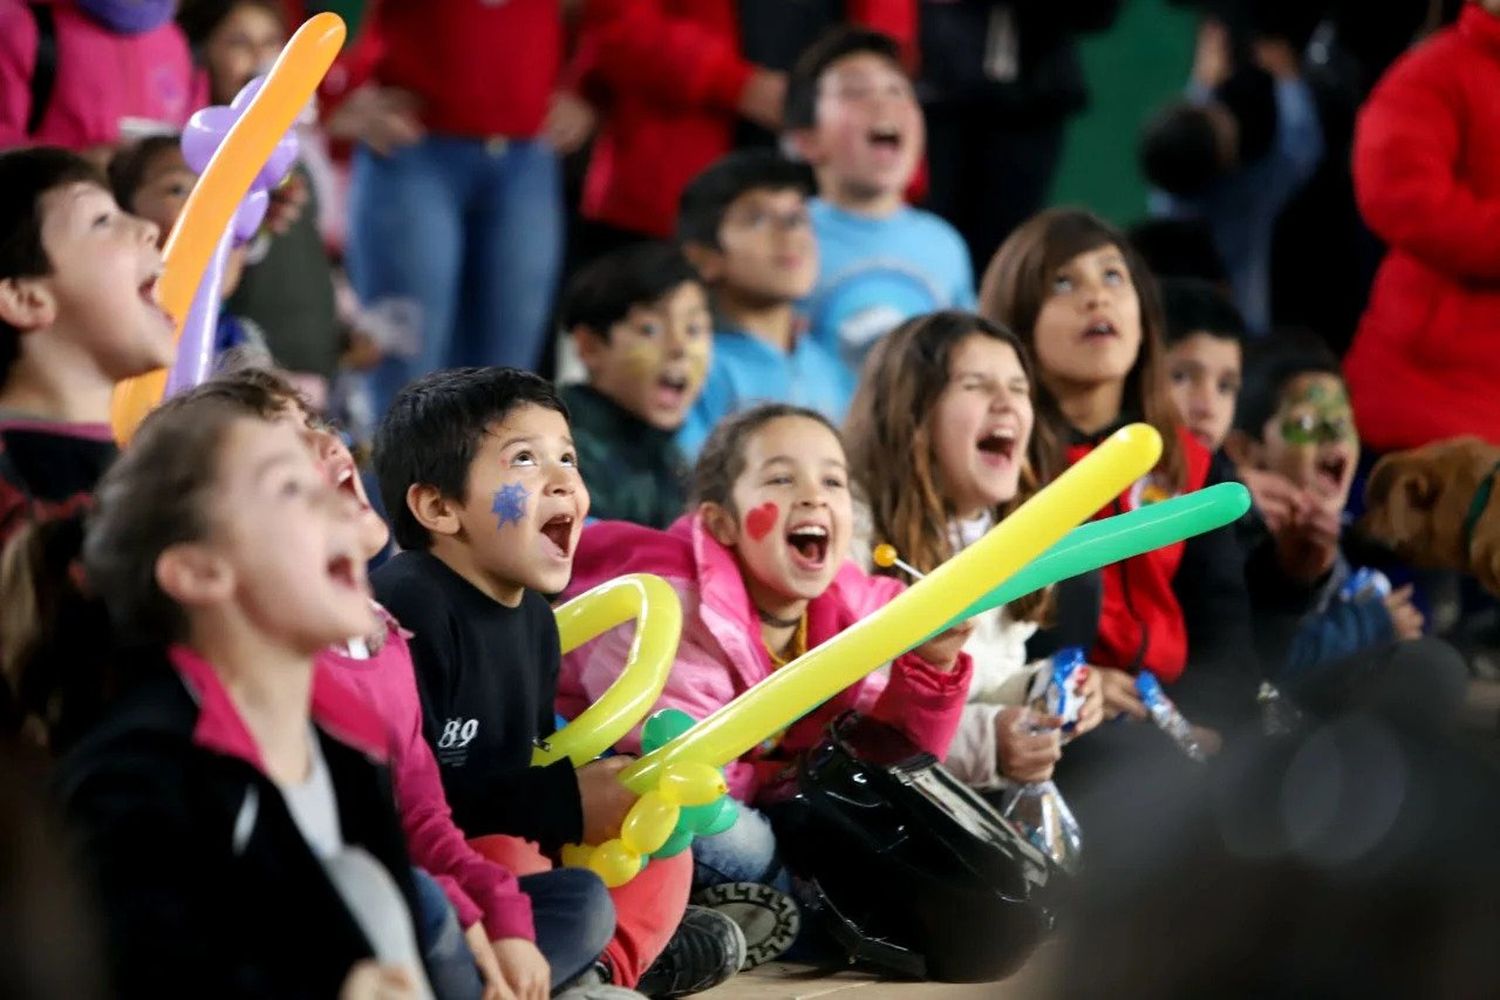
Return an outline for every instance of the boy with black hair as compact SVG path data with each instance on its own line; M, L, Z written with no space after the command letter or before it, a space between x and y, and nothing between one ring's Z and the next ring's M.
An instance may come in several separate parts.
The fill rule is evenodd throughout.
M1275 222L1284 207L1313 174L1324 154L1324 137L1317 110L1294 47L1283 37L1258 37L1242 60L1232 51L1227 27L1209 18L1201 26L1187 99L1164 109L1144 128L1140 150L1141 169L1154 187L1151 208L1156 216L1204 219L1212 229L1214 241L1228 269L1236 303L1253 335L1264 336L1270 328L1270 258Z
M589 382L565 387L560 393L569 410L580 467L590 493L592 516L664 528L684 512L686 464L673 439L702 390L712 354L713 324L705 292L696 272L677 248L659 242L620 249L585 266L569 284L560 311L559 324L573 339Z
M545 596L565 589L589 503L572 442L567 408L547 380L507 368L459 368L432 373L400 391L376 434L375 459L381 493L402 550L371 576L377 599L409 630L426 737L433 747L454 820L469 838L497 833L535 841L554 858L565 843L601 843L615 836L636 798L617 778L629 758L611 757L575 769L567 759L546 767L529 766L534 745L555 730L554 708L561 655L557 624ZM736 973L745 955L744 935L730 918L694 907L684 915L689 877L673 882L674 865L657 861L638 878L663 879L659 892L633 895L634 909L617 901L617 933L601 961L608 980L656 995L680 995L714 986Z
M853 379L873 341L907 318L945 308L973 309L975 302L973 267L966 244L952 226L938 216L906 205L903 198L923 158L926 126L897 42L878 32L847 26L834 29L803 53L789 76L784 125L791 148L815 170L819 197L809 207L822 261L815 288L803 305L814 337L839 354Z
M841 421L853 391L853 376L830 347L808 332L795 304L810 292L818 272L818 249L809 215L810 176L805 168L769 151L755 150L729 154L699 175L684 191L679 208L679 241L712 294L715 318L714 360L702 393L677 438L687 455L694 455L720 420L758 402L783 402L815 409L836 423Z
M81 508L117 452L109 426L110 400L116 382L170 364L174 354L172 321L154 301L154 287L162 266L155 225L121 211L100 171L75 154L48 146L0 152L0 544L27 520L65 516Z
M1224 444L1232 425L1243 372L1243 349L1246 333L1243 320L1229 299L1210 283L1181 277L1161 280L1167 349L1166 360L1172 395L1187 428L1210 452L1217 452Z
M1393 640L1420 637L1424 620L1411 601L1410 586L1391 592L1387 581L1366 571L1356 574L1341 550L1342 516L1358 462L1360 445L1338 361L1315 334L1282 333L1251 350L1227 451L1244 472L1275 473L1295 489L1287 495L1256 495L1260 526L1246 529L1252 551L1257 537L1275 553L1276 572L1250 581L1259 637L1269 648L1286 650L1284 656L1266 663L1271 676L1293 694L1310 684L1322 686L1328 666Z

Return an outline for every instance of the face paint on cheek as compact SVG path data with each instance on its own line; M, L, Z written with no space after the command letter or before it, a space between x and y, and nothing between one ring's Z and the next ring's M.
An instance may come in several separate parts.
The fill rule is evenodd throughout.
M494 494L492 511L497 517L499 528L510 524L518 524L525 518L530 492L518 483L504 485Z
M653 341L640 341L630 346L623 354L621 360L624 367L632 379L654 381L663 362L663 355L659 345Z
M686 347L684 359L687 365L690 388L696 388L702 385L705 380L709 366L710 346L711 341L706 336Z
M767 502L752 509L745 515L745 529L748 535L755 541L760 541L769 534L774 527L779 517L779 507L773 502Z

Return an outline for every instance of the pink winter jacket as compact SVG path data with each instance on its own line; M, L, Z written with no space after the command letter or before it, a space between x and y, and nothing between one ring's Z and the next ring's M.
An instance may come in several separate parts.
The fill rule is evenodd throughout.
M665 532L622 522L598 522L584 529L575 559L573 579L564 597L568 599L614 577L636 572L658 574L674 588L682 603L684 625L675 663L663 694L652 711L673 706L700 720L771 674L774 669L733 554L709 535L699 516L682 517ZM899 728L921 747L943 758L960 720L971 673L970 657L963 653L952 671L943 673L910 652L847 689L788 729L770 758L755 750L725 769L730 791L739 800L750 802L765 782L785 765L787 756L816 744L831 717L852 708ZM825 642L891 600L904 588L897 580L869 576L852 563L844 563L830 588L808 606L808 647ZM599 697L619 675L633 634L633 624L627 623L565 656L559 682L558 711L571 718ZM639 726L620 745L625 750L639 749Z
M208 103L207 77L194 69L185 38L174 21L137 35L118 35L88 17L69 0L52 1L58 56L49 106L34 136L25 132L31 111L32 80L38 47L37 25L26 0L0 0L0 149L29 144L51 144L79 151L120 142L122 120L135 119L173 130L180 129L193 112Z
M422 733L422 712L406 635L381 608L387 627L384 644L368 658L355 658L337 650L326 651L319 660L359 692L377 710L388 730L395 795L412 862L433 876L453 904L461 925L467 928L482 919L489 939L535 938L530 901L511 872L474 851L452 821L435 758Z

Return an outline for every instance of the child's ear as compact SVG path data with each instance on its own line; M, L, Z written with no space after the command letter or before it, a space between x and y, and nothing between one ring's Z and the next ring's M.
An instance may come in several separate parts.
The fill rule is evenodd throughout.
M580 325L573 328L571 332L580 362L591 371L601 355L607 348L607 339L588 325Z
M44 283L33 278L14 278L0 279L0 320L23 332L48 327L54 322L56 314L56 300Z
M704 502L698 510L707 530L714 539L727 548L732 548L737 544L739 532L737 519L729 510L713 502Z
M1237 428L1231 430L1225 440L1223 449L1230 459L1237 467L1259 469L1263 460L1263 447L1260 442L1244 431Z
M725 269L725 258L721 251L701 243L690 242L683 245L682 250L687 260L699 274L706 292L723 278Z
M461 526L457 511L458 505L445 496L434 486L426 484L414 484L407 489L406 502L409 510L421 526L433 535L454 536L459 532Z
M202 545L193 543L182 543L166 548L157 559L154 569L156 583L166 595L178 604L189 607L202 606L231 599L235 588L234 574L227 564Z
M790 155L815 167L821 162L823 149L817 130L804 128L790 131L785 134L783 143Z

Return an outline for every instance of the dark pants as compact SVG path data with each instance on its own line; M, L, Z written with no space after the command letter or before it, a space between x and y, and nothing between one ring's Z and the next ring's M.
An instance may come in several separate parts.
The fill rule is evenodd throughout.
M550 963L553 990L579 977L593 965L615 932L615 911L609 892L598 877L585 869L559 869L520 878L520 887L531 899L537 946ZM448 899L434 880L418 868L414 872L420 911L416 916L417 933L435 995L442 1000L461 1000L483 996L483 983Z
M983 103L953 102L926 107L929 184L926 206L954 225L968 244L976 274L983 273L995 251L1011 231L1046 204L1063 147L1064 129L1062 120L1045 120L1028 126L999 120L993 107Z

